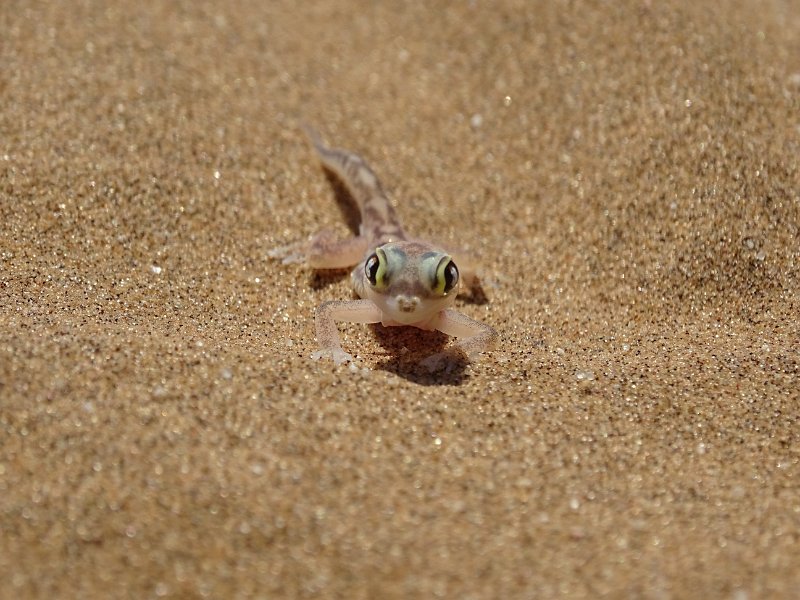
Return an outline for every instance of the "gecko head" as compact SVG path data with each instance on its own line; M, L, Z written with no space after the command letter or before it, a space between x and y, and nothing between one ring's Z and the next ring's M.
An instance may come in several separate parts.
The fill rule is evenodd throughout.
M424 243L403 241L387 243L377 248L364 262L364 273L368 286L367 295L382 311L386 319L403 324L414 324L426 322L452 303L458 291L459 275L458 269L452 258L446 253Z

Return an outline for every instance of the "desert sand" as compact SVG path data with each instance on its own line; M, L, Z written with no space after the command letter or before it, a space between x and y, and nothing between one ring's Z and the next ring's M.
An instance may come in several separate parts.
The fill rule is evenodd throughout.
M652 2L370 2L364 1L7 2L0 7L0 217L0 598L730 598L796 598L800 592L800 281L800 11L794 1ZM328 227L344 237L349 232L335 193L298 126L312 123L330 143L362 153L381 177L409 233L473 252L481 267L481 291L458 301L458 309L497 328L501 341L483 357L431 375L418 362L448 340L411 329L341 325L345 348L359 356L358 369L311 361L314 307L352 294L346 273L318 273L267 259L269 250Z

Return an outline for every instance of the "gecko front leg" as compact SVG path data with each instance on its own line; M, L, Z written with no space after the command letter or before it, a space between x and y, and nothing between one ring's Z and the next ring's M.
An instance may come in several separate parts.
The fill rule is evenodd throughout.
M432 323L432 327L441 332L460 339L452 345L450 350L446 350L433 355L423 360L422 364L431 371L439 369L448 359L452 358L452 348L459 349L470 358L474 357L489 348L497 340L497 332L490 326L475 320L453 309L446 309L440 312L436 320Z
M341 345L337 322L370 323L377 323L382 321L382 312L372 300L362 299L347 301L328 301L320 305L316 310L315 321L319 349L312 354L312 359L317 360L324 357L331 357L336 365L348 362L354 362L353 356L344 351Z

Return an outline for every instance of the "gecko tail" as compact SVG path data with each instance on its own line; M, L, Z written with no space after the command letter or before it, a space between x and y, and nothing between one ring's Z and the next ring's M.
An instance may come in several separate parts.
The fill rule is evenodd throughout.
M314 147L320 152L328 149L318 131L306 121L301 121L299 126Z

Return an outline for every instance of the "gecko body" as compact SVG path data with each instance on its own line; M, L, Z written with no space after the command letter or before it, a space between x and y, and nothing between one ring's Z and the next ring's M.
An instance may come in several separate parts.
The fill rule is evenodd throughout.
M352 286L360 300L337 300L324 302L316 309L315 322L319 350L311 354L314 359L329 357L337 364L353 361L353 357L342 349L336 322L379 323L385 326L412 326L426 330L437 330L460 339L453 345L470 356L476 355L489 347L496 337L495 331L489 326L451 309L462 281L471 282L474 276L469 269L461 272L450 254L434 244L408 238L377 176L361 157L346 150L327 147L313 130L305 129L324 167L335 174L347 188L358 206L361 217L359 235L349 239L337 240L328 232L317 234L308 241L272 250L270 256L289 262L305 262L314 269L329 269L355 266L351 274ZM447 357L447 353L441 352L422 361L430 368L437 368Z

